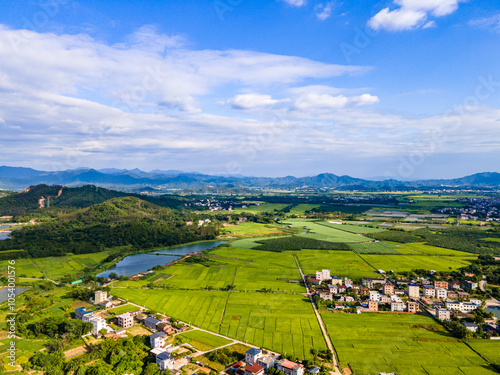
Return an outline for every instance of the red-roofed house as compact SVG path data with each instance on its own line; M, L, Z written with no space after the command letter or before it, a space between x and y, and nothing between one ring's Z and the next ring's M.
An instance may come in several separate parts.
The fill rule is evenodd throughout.
M264 373L264 368L255 363L249 363L245 368L244 375L263 375Z
M276 362L276 367L279 371L283 371L286 375L303 375L304 371L303 366L296 363L288 360L289 359L283 359Z

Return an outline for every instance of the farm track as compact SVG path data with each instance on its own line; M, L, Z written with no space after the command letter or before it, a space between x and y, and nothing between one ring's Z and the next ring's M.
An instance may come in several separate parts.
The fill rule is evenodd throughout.
M303 272L296 254L294 254L294 258L300 273L306 289L308 297L311 303L314 312L323 335L325 341L332 356L332 360L334 369L334 374L341 374L338 364L336 356L336 352L324 325L323 321L320 315L314 302L308 286L307 285Z

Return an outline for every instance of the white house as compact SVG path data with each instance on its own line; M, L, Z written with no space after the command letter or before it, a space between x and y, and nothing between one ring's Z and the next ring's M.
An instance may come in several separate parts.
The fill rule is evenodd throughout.
M436 297L436 291L434 287L435 286L429 285L425 285L423 288L424 293L424 297L429 297L433 298Z
M338 294L338 288L336 284L332 284L330 285L329 286L329 290L331 294Z
M328 269L324 269L321 271L316 271L316 279L321 281L330 280L332 279L330 275L330 270Z
M391 311L404 311L405 307L405 304L401 302L392 302L391 305Z
M248 363L256 363L258 359L262 356L262 350L258 348L252 348L245 352L245 362Z
M150 345L152 349L158 348L164 346L167 338L168 336L163 332L157 332L149 336L150 340Z
M380 301L380 293L377 291L369 291L369 300L376 301Z
M448 294L448 293L447 289L441 288L436 288L435 290L436 294L435 297L439 299L446 299Z
M99 290L95 292L95 297L94 299L96 304L99 304L108 299L106 291L101 291Z
M156 362L158 365L160 369L160 371L163 371L169 369L169 370L173 369L175 362L174 358L168 353L166 352L162 352L156 356Z
M100 317L92 317L89 321L93 326L91 333L95 335L97 335L98 334L100 330L107 328L106 321Z

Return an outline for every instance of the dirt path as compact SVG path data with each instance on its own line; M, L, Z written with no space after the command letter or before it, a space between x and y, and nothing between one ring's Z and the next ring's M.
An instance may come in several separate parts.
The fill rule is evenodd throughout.
M306 280L302 270L299 261L294 253L294 258L301 275L303 281L306 288L307 293L317 319L318 323L320 327L326 343L331 353L334 370L333 373L336 374L341 375L341 371L339 369L336 357L334 348L329 336L326 330L320 314L319 313L314 302L311 294L306 282Z

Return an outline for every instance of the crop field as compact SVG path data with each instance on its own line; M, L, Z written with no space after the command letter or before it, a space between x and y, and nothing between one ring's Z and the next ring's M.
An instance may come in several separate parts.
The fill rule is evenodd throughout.
M357 244L350 244L348 245L350 249L359 254L400 254L394 245L384 242L380 241L380 242L365 243Z
M323 250L349 250L349 247L344 243L336 243L328 241L319 240L302 236L288 236L284 237L271 239L262 239L258 241L259 246L255 247L256 250L260 250L276 252L281 252L289 250L314 249Z
M281 291L301 293L305 291L304 287L297 283L288 282L288 280L300 280L300 273L296 265L292 252L280 253L266 252L255 250L245 249L219 248L210 253L210 254L222 257L224 262L228 259L238 260L242 263L236 269L236 275L234 281L234 289L244 291L260 290L264 288L276 291Z
M366 276L375 276L376 269L371 266L367 263L357 254L351 251L332 251L310 250L303 250L296 253L301 265L302 269L305 274L314 274L316 270L320 270L324 268L331 270L331 275L344 277L346 276L354 278L362 278Z
M469 344L472 348L478 352L487 360L491 363L500 366L500 342L496 340L484 340L479 339L475 340L467 340L467 344Z
M75 255L71 254L67 254L66 256L31 259L16 259L16 274L20 276L39 278L44 276L51 279L58 279L66 275L70 275L76 277L81 275L81 271L87 267L93 267L108 257L110 253L109 251L95 253ZM7 271L7 261L0 261L0 275L5 275Z
M197 291L173 291L158 289L135 289L113 288L112 294L119 297L156 311L205 329L217 332L228 294L227 292Z
M496 373L484 360L468 347L450 334L430 317L419 315L363 313L361 315L323 312L323 319L341 363L348 363L355 375L374 375L384 372L408 375L465 375L483 375Z
M220 333L227 336L265 348L302 359L311 359L312 355L310 351L314 348L320 350L326 349L326 345L315 316L307 297L300 295L276 294L265 294L231 293L226 311L221 327Z
M231 224L224 227L224 230L230 232L231 236L236 236L242 238L254 237L261 236L267 236L279 234L289 234L283 230L282 226L278 225L263 224L250 222L242 222L238 224Z
M289 212L291 214L299 215L303 215L305 212L305 211L309 211L315 208L317 208L321 206L318 204L299 204L296 206L291 208Z
M106 310L110 313L117 315L123 314L124 313L138 310L138 308L134 305L130 304L126 304L109 310Z
M307 233L299 235L307 238L311 238L323 241L351 243L363 242L372 241L368 237L368 239L361 235L358 235L329 227L313 222L300 219L287 219L286 223L292 226L292 228L303 228L309 232Z
M423 243L406 243L400 247L408 249L415 251L412 253L416 254L439 255L447 256L468 257L477 258L473 254L465 252L454 250L438 247L427 245ZM400 252L399 247L397 250Z
M175 337L185 338L187 342L198 350L202 351L206 351L211 350L229 344L234 341L232 341L222 337L214 335L204 331L196 330L192 330L181 334Z
M231 242L231 246L235 248L238 248L251 249L261 245L255 241L260 241L264 240L281 238L288 237L290 236L270 236L272 237L256 238L249 238L239 239Z
M413 269L422 269L440 271L448 271L455 270L462 267L468 266L474 258L468 257L443 257L420 255L381 255L363 254L362 257L365 261L375 268L385 270L385 271L392 270L396 273L410 271Z
M330 223L327 221L319 223L322 225L336 229L341 230L352 233L357 234L369 233L373 233L385 231L386 230L382 228L378 228L371 226L366 226L347 224L340 224Z

